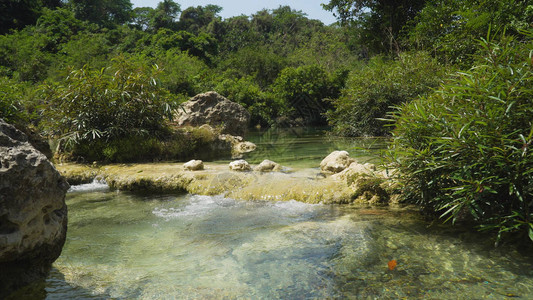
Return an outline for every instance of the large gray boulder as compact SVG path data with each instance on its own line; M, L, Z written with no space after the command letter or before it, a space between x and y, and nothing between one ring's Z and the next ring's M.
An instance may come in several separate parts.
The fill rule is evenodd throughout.
M244 136L247 130L249 124L250 116L249 112L241 105L231 101L215 92L211 91L206 93L196 95L188 101L183 104L182 108L178 109L175 118L178 126L200 126L204 124L208 124L214 127L218 127L222 130L219 132L240 136Z
M67 228L67 207L65 203L65 195L69 185L45 156L30 144L26 135L0 119L0 299L17 289L23 286L45 278L49 272L52 264L59 256L65 241Z

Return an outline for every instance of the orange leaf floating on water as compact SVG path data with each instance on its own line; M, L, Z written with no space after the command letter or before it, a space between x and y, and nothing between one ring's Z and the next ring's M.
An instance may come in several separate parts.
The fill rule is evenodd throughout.
M397 261L395 260L390 260L388 263L388 268L390 271L394 270L397 265Z

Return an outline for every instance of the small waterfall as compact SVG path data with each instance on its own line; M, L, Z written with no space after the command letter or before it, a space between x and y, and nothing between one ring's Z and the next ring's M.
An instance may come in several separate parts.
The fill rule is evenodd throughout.
M100 176L96 176L91 183L84 184L78 185L72 185L68 191L69 193L74 192L90 192L105 191L109 190L109 187L104 178Z

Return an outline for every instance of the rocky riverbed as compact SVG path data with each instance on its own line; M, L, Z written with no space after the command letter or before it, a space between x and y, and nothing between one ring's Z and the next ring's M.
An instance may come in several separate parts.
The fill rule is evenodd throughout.
M193 194L206 195L217 195L222 194L233 199L252 200L273 200L282 201L295 200L308 203L325 203L348 204L354 203L378 205L386 205L396 202L397 197L395 185L384 175L384 171L376 171L372 165L353 162L344 170L335 174L324 172L317 168L291 169L284 167L279 171L270 172L256 171L258 166L251 166L249 171L235 171L225 164L205 163L202 170L192 171L184 167L184 163L159 163L99 165L59 164L57 168L70 184L88 183L95 178L104 179L111 188L126 191L155 192L170 192L181 191Z

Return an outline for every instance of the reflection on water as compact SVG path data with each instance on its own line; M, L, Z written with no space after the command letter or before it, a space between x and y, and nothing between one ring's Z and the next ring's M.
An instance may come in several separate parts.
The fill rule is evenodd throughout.
M385 148L388 140L383 138L348 138L328 136L325 129L309 128L290 128L286 129L270 129L267 131L259 131L251 132L247 135L246 139L256 144L258 148L254 151L243 156L250 164L257 164L266 159L272 160L285 166L293 168L307 168L318 167L322 159L335 150L344 150L349 152L351 156L357 158L361 163L376 161L376 155Z
M533 273L531 260L509 249L494 249L482 236L430 227L408 210L359 209L333 206L304 204L297 202L242 202L218 196L176 195L144 196L108 191L68 193L67 200L70 209L68 238L62 255L54 265L55 270L47 281L48 299L114 298L119 299L232 299L236 298L257 299L391 298L450 299L500 299L514 295L525 299L533 295ZM388 271L387 261L397 259L398 265L394 271Z

